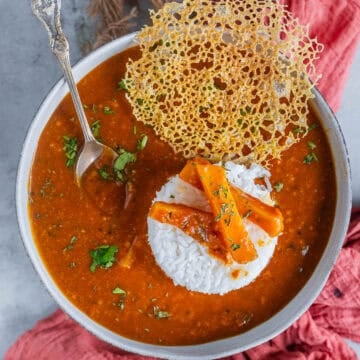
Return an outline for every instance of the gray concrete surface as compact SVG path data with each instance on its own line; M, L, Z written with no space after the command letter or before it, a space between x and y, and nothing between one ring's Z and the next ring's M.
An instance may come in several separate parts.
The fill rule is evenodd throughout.
M12 1L0 0L0 119L1 123L0 138L0 286L0 358L21 333L30 328L40 319L52 312L57 306L42 285L27 256L21 241L17 226L15 210L15 181L18 162L22 144L28 128L37 109L48 92L62 74L58 65L50 53L45 32L38 22L31 14L30 1ZM352 164L354 201L360 205L360 56L360 49L355 59L346 89L342 107L338 113L339 120L343 128L349 149ZM73 64L81 58L79 43L86 30L84 12L88 0L63 0L64 27L70 41Z

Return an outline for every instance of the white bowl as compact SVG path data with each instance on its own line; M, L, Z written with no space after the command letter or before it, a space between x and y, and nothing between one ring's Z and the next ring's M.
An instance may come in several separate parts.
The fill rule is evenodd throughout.
M240 335L199 345L183 346L168 346L152 345L128 339L117 334L98 324L77 308L65 297L48 272L40 256L32 235L28 211L28 195L29 177L33 159L40 136L51 115L69 90L64 81L60 80L51 91L42 104L30 127L22 150L17 178L16 201L18 221L24 244L35 268L49 292L59 305L66 313L92 333L103 340L120 348L140 354L156 356L164 358L189 359L211 359L225 356L249 349L270 339L277 335L287 328L306 311L318 295L323 287L341 249L350 217L351 201L350 170L348 156L341 129L334 115L319 92L315 89L315 98L313 104L326 131L331 146L336 173L337 195L336 213L333 226L328 244L313 274L301 291L293 298L289 304L267 321ZM75 79L77 82L98 65L112 56L133 45L135 34L130 34L110 43L97 50L81 61L74 68Z

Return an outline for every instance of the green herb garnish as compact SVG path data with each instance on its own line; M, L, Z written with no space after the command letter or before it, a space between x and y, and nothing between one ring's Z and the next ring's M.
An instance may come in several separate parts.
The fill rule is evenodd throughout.
M120 80L118 83L119 90L120 89L125 91L129 91L128 90L126 86L125 80Z
M117 287L113 289L112 292L114 294L119 294L125 296L126 296L127 292L121 288L119 287Z
M63 250L64 254L67 251L72 250L74 247L75 242L76 244L77 238L75 235L73 235L70 240L69 243L70 244L66 246Z
M315 161L318 162L318 158L316 154L314 153L316 152L312 152L312 153L306 155L303 161L303 163L308 164L310 164Z
M124 301L127 294L127 292L123 289L119 287L117 287L112 290L113 295L114 294L116 294L120 295L120 299L117 305L118 305L121 310L124 310L125 306L125 305Z
M137 98L136 101L138 105L142 106L144 102L144 100L140 98Z
M102 245L93 250L90 250L90 255L92 259L92 262L90 266L90 272L94 272L98 266L102 268L107 269L111 267L114 264L115 260L115 255L118 251L118 247L114 245Z
M273 185L273 186L277 193L278 192L279 192L283 189L284 185L282 182L277 182L277 183Z
M235 251L239 249L241 246L242 245L238 244L232 243L230 247L231 247L231 250Z
M301 127L297 127L299 128L295 128L293 131L293 133L297 134L298 133L304 133L305 131L305 129Z
M215 220L217 223L220 220L223 215L228 214L230 216L234 215L232 211L228 212L229 208L229 204L228 203L224 203L222 204L221 205L219 214L216 215ZM230 224L230 221L229 222Z
M91 125L91 129L94 136L95 137L97 138L99 135L100 130L101 126L101 124L100 120L98 120L94 121Z
M65 152L66 162L66 167L70 167L74 165L76 159L78 148L78 140L76 137L72 137L72 138L66 135L62 137L64 141L64 147L63 148Z
M316 123L314 123L310 125L308 129L308 131L311 131L317 128L318 128L319 125Z
M110 174L108 170L108 166L106 165L105 164L102 168L98 169L98 172L101 178L105 180L110 180L112 179L112 175Z
M310 149L313 150L317 147L316 146L312 141L308 141L307 144Z
M115 113L113 109L111 107L107 106L106 105L103 109L104 114L109 115L111 115Z
M131 163L135 162L137 158L135 154L127 151L123 149L121 149L119 153L119 155L116 159L113 166L114 171L118 180L120 181L124 181L125 177L123 172L126 166L130 163Z
M156 319L165 319L170 317L170 316L169 312L165 311L161 311L158 306L154 306L153 309L154 315Z
M143 150L146 146L148 140L148 136L146 135L142 135L142 137L138 140L137 145L137 150L139 151Z

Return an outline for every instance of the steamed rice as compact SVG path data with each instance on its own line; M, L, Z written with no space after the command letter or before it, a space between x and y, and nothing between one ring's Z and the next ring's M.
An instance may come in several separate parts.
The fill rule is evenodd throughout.
M210 255L207 248L175 226L161 223L148 216L148 234L149 242L156 260L158 264L162 269L173 281L177 285L183 286L190 290L210 294L222 294L246 286L256 278L266 266L273 254L277 241L277 237L271 238L258 226L245 219L244 224L257 251L258 258L246 264L239 264L235 262L226 265L220 260ZM235 186L269 204L273 204L270 197L271 187L269 180L270 173L261 166L254 164L249 168L230 162L225 162L225 166L228 181ZM182 204L205 211L211 211L210 206L203 192L175 176L171 178L156 195L155 201ZM266 186L253 183L256 178L264 178Z

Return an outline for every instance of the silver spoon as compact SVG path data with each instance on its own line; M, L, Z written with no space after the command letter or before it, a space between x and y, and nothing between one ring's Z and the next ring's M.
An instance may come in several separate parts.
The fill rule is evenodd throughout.
M52 51L58 60L63 70L64 76L69 88L78 118L79 118L84 138L84 145L76 162L75 172L77 184L80 185L80 181L82 176L85 172L101 155L105 156L109 159L114 160L118 155L114 150L109 147L102 144L96 140L87 121L83 106L73 76L71 68L69 52L69 44L63 32L60 19L61 0L32 0L32 10L35 15L42 23L47 31L49 38L49 43Z

